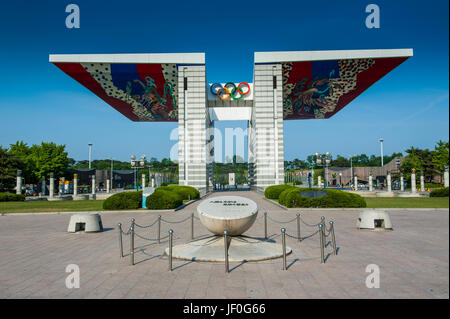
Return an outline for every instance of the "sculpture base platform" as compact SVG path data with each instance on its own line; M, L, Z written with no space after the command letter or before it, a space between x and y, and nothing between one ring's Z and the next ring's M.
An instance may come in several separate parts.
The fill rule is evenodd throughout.
M243 236L230 237L228 253L230 262L255 261L260 261L283 257L282 245L268 240ZM216 262L224 262L224 240L223 236L213 236L202 239L195 240L185 244L174 246L172 249L172 257L178 259L193 261ZM289 247L286 247L286 254L290 254L293 250ZM168 256L168 247L165 252Z

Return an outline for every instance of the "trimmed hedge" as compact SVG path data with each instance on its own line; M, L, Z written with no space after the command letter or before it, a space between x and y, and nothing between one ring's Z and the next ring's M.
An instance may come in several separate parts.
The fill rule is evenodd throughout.
M0 193L0 202L13 201L23 201L25 200L25 196L21 194L7 193Z
M279 197L279 203L289 208L292 207L301 207L324 208L362 208L366 207L365 199L359 195L339 190L304 188L290 188L282 192ZM299 195L301 191L323 191L327 192L327 196L312 198Z
M103 209L108 210L134 209L142 208L142 191L123 191L125 192L118 193L111 196L106 199L103 204Z
M449 187L444 187L446 188L442 188L434 190L430 192L430 197L449 197Z
M173 209L182 205L183 199L181 195L174 191L163 189L166 187L160 187L155 190L151 195L147 197L146 202L146 207L149 209Z
M269 199L273 199L275 200L279 199L280 194L284 191L288 189L299 189L297 188L289 185L283 184L282 185L278 185L268 186L265 190L264 192L264 196Z
M200 198L200 194L198 190L195 188L191 186L175 185L167 185L169 186L164 186L157 188L160 190L165 190L169 191L174 192L181 196L183 200L189 200L196 199Z

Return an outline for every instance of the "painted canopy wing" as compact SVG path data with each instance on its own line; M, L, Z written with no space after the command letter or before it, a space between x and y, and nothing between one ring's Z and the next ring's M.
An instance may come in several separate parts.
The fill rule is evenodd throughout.
M113 63L76 63L54 62L57 67L87 88L132 121L178 121L177 93L177 64L151 64Z
M409 57L393 57L391 58L369 58L289 62L282 62L284 120L329 118L339 111L373 84L407 59Z

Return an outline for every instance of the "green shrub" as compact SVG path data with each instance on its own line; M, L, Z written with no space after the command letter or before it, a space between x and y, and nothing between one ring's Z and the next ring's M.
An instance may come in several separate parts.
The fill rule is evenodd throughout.
M178 193L165 189L163 189L166 187L156 188L156 191L146 198L146 207L149 209L173 209L182 205L184 199Z
M449 197L449 187L444 187L446 188L442 188L434 190L430 192L430 197Z
M180 195L183 201L184 200L189 200L196 199L200 198L200 194L198 190L195 188L191 186L173 185L167 185L169 186L164 186L157 189L164 190L174 192Z
M274 185L270 186L265 189L264 196L269 199L273 199L275 200L279 199L280 194L287 189L292 189L290 188L299 189L292 186L285 184L281 184L283 185Z
M142 208L142 191L125 191L113 195L109 197L104 201L103 205L103 209L108 210L134 209Z
M303 182L300 180L294 180L293 183L293 185L303 185Z
M360 208L366 207L366 203L363 197L359 195L350 193L344 191L338 190L324 189L323 191L327 192L327 196L312 198L304 196L301 196L300 191L317 191L320 189L306 188L290 188L292 189L287 189L280 194L279 199L279 203L287 207L302 207L325 208L339 207L346 208Z
M13 201L23 201L25 200L25 196L21 194L7 193L0 193L0 202Z

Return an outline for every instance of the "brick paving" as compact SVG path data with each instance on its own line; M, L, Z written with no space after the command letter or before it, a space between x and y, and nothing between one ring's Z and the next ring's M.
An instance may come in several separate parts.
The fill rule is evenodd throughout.
M325 264L320 263L319 239L317 235L300 242L288 237L286 242L294 251L287 257L288 271L282 271L282 259L258 262L230 263L231 273L225 274L223 263L205 263L174 260L172 273L168 271L168 259L163 253L168 244L165 239L160 245L136 238L136 266L129 266L129 258L119 258L117 223L122 222L126 230L133 216L139 224L151 224L159 213L165 219L180 220L192 213L200 202L196 202L177 212L101 212L105 232L99 233L66 233L70 214L0 215L0 298L449 298L449 210L390 210L394 231L380 232L356 230L358 211L346 210L302 210L303 219L310 223L317 223L322 215L335 221L336 237L339 252L337 256L329 256ZM296 211L287 211L263 199L260 194L253 192L235 192L231 194L248 197L256 201L260 209L260 216L246 235L260 237L264 235L262 213L265 209L273 219L286 221L295 217ZM175 244L187 242L190 238L190 220L184 223L169 225L162 223L162 234L165 235L170 227L174 229ZM80 268L80 289L66 289L65 280L68 275L65 271L67 264L77 264ZM366 284L366 266L370 264L377 264L380 269L380 288L367 289ZM283 225L269 221L269 235L280 243L280 227L285 226L289 234L296 235L296 221ZM208 235L208 231L196 219L195 232L197 237ZM141 235L155 238L156 228L137 230ZM317 230L302 225L302 237ZM124 238L124 252L128 255L129 241ZM222 196L228 193L215 193L209 196Z

